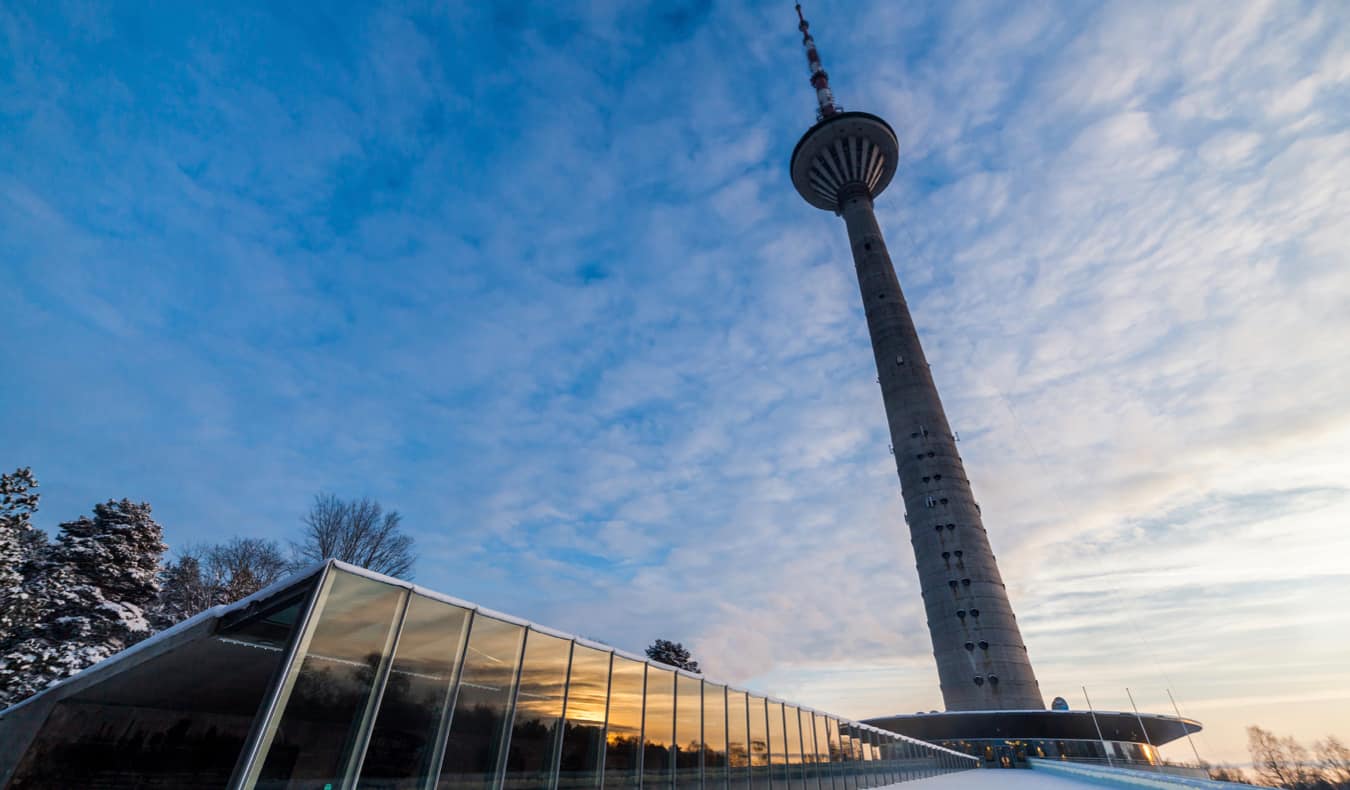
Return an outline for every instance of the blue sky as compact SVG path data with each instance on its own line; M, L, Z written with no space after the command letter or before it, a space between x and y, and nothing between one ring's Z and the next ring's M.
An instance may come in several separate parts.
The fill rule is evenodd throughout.
M315 491L372 496L402 512L421 549L416 578L431 587L634 650L659 636L683 640L717 676L856 717L941 706L875 376L841 222L802 203L787 181L786 158L814 112L791 4L671 3L365 4L296 8L265 4L5 3L0 13L0 466L32 465L44 486L40 524L49 529L109 496L149 500L175 546L233 535L289 538ZM1047 697L1088 686L1097 705L1165 708L1167 686L1208 729L1200 745L1210 759L1241 759L1243 725L1257 723L1306 738L1350 734L1350 564L1350 266L1350 24L1340 3L905 3L818 0L806 8L842 105L888 117L902 139L902 168L878 207Z

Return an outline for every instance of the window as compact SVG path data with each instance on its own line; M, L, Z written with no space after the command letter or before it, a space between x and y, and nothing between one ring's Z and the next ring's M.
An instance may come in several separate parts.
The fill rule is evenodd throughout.
M948 503L948 499L946 498L941 498L939 502L943 505L947 505Z
M557 760L556 750L563 713L563 697L571 653L571 641L536 631L529 631L526 637L503 787L518 790L548 790L552 781L553 768Z
M941 555L944 560L950 559L951 553L947 551L943 551ZM939 527L940 531L941 527Z
M977 686L983 686L984 682L984 678L978 676L974 678L974 684Z
M990 644L986 641L982 640L978 643L981 650L987 650Z
M964 578L961 580L961 584L966 587L969 587L971 584L971 580L968 578Z
M967 614L965 610L957 610L956 615L959 619L964 619Z
M931 508L935 507L935 501L934 497L929 496L925 498L925 503L926 507Z
M743 790L748 786L750 765L750 743L748 727L747 694L742 691L728 690L727 701L729 786L731 790Z
M727 745L726 698L726 687L704 681L703 696L703 727L705 787L709 790L720 790L726 783L728 759Z
M420 785L435 774L432 762L437 747L444 738L452 683L463 651L463 644L470 618L468 610L414 593L408 606L384 695L361 773L361 786L391 786L404 782Z
M511 694L515 681L525 629L521 626L477 614L471 624L466 654L438 784L439 790L462 790L493 787L509 721Z
M972 608L970 611L971 616L977 618L979 617L980 613L978 609Z
M645 697L642 771L643 775L643 784L658 787L670 785L673 774L673 756L672 752L675 709L674 687L675 671L648 665Z
M569 674L557 787L561 790L581 790L599 787L601 759L604 753L606 709L609 692L611 653L575 644Z
M253 781L264 786L306 785L344 782L345 777L354 776L359 753L353 748L374 712L375 680L382 669L391 647L396 619L400 616L407 593L404 589L346 572L330 571L306 652L292 667L283 683L281 707L264 758L260 758Z
M990 675L988 678L990 684L995 686L998 685L999 681L998 677L995 675Z
M803 728L802 718L803 712L793 706L785 706L785 714L787 734L787 757L791 790L805 790L805 771L809 762L813 759L813 750L811 746L812 735L809 723Z
M954 591L958 588L958 582L955 580L950 580L949 583L950 588Z
M960 550L956 550L955 549L954 554L958 559L962 557L964 551Z
M703 681L699 678L677 673L676 682L675 732L674 736L676 779L677 787L689 790L700 790L702 778L700 767L703 750L702 695Z
M752 786L755 790L769 790L769 776L770 743L768 733L766 700L761 697L749 696L748 701L749 712L750 758Z
M604 786L608 788L634 788L639 786L638 762L642 733L645 664L615 654L611 676L604 767Z
M782 702L770 701L768 705L768 729L770 745L770 754L771 770L773 785L776 790L785 790L788 780L787 739L785 724L785 709Z
M964 648L968 651L973 651L975 647L975 643L971 642L964 642Z

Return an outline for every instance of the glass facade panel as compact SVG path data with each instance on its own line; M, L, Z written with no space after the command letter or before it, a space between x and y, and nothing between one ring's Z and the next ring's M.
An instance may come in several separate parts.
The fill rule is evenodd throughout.
M849 746L848 741L844 740L845 734L836 718L830 718L829 722L830 732L830 759L834 764L834 786L839 790L855 790L857 786L850 773L853 769L853 760L849 758Z
M682 790L699 790L702 781L701 766L703 748L702 709L702 679L676 674L676 706L674 746L675 751L676 784Z
M785 705L784 709L787 739L787 758L790 787L794 790L804 790L802 734L800 723L800 712L798 708Z
M558 777L558 790L578 790L601 787L601 763L604 752L606 707L609 693L609 678L611 654L581 645L575 645L569 675L565 713L565 721Z
M518 681L514 715L503 785L508 790L549 790L557 760L565 689L572 646L571 641L532 630L527 633Z
M648 665L647 672L644 720L642 771L644 788L668 788L673 780L673 734L675 710L675 671Z
M727 694L728 728L728 764L729 790L744 790L749 786L750 756L750 743L748 727L747 700L746 692L729 689Z
M475 790L494 787L503 758L503 748L510 716L511 699L516 680L525 628L521 626L477 614L472 621L437 786L441 790Z
M879 783L879 777L872 742L872 733L866 729L857 728L858 742L861 749L864 766L863 771L863 779L868 787L876 787Z
M751 782L753 790L770 790L770 771L769 742L767 726L767 710L766 699L761 697L748 696L748 704L750 743Z
M317 580L264 605L260 611L221 626L215 634L184 644L100 682L56 704L16 768L8 788L126 788L154 786L182 788L219 788L227 785L260 706L279 671L296 622ZM0 764L0 779L6 766Z
M721 790L726 783L728 760L727 756L726 695L726 688L721 685L705 682L703 689L703 706L704 778L706 790Z
M360 788L419 788L433 775L437 748L444 734L454 681L470 616L469 610L414 594L405 615L382 700L361 773Z
M820 714L812 714L814 723L817 767L817 773L821 790L833 790L835 767L832 763L827 728L827 718Z
M616 655L613 659L607 726L604 787L613 790L617 788L638 787L640 783L639 764L642 734L645 664Z
M355 774L360 739L373 716L376 691L375 682L390 652L397 618L401 615L408 592L403 588L331 568L325 582L326 588L316 606L307 645L286 677L275 717L263 745L255 771L257 788L309 788L331 783L336 786Z
M784 705L780 702L771 701L767 704L769 744L772 786L775 790L788 790L788 770L786 754L785 714Z

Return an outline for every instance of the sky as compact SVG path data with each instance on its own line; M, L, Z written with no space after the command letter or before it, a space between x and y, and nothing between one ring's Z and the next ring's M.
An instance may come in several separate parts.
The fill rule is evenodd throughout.
M0 467L32 466L43 486L38 524L50 531L109 497L150 501L172 547L236 536L291 540L316 492L371 497L399 511L418 544L415 580L429 587L635 652L659 636L686 643L713 677L855 718L942 707L867 335L842 223L794 194L786 162L815 109L790 2L122 3L22 1L0 4ZM806 10L840 104L885 116L901 138L900 172L876 205L1046 697L1116 709L1171 710L1166 691L1207 727L1195 744L1209 761L1244 761L1247 724L1305 739L1350 735L1350 48L1350 8L1339 2L916 2L812 0ZM1184 740L1163 750L1174 760L1194 759Z

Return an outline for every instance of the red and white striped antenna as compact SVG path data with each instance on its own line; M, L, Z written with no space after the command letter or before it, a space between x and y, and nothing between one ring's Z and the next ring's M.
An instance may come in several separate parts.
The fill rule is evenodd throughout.
M816 92L818 102L817 119L824 120L842 111L835 101L829 85L828 76L822 65L814 40L809 31L809 23L805 20L800 3L795 6L799 19L799 28L803 36L802 42L805 49L811 73L810 82Z

